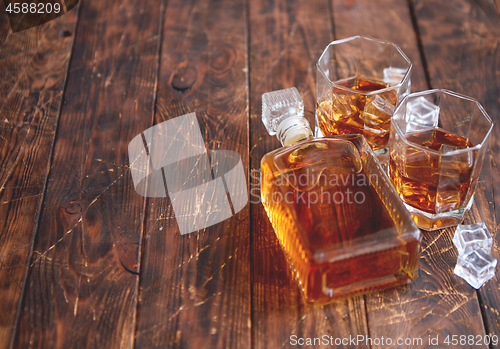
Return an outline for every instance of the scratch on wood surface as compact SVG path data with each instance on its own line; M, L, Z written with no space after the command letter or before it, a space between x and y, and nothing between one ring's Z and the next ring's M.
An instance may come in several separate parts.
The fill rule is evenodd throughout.
M125 175L125 172L119 176L109 185L100 193L93 199L86 209L82 215L83 216L94 203L110 188L120 179Z
M446 252L452 250L454 250L456 247L452 244L448 244L447 246L441 249L437 249L429 252L428 250L427 255L426 257L430 257L434 255L442 255ZM431 246L427 246L426 250Z
M190 307L188 308L198 307L219 296L227 292L228 291L222 290L224 291L217 292L212 294L208 297L200 301L194 303L192 307Z
M31 198L36 197L42 196L43 194L44 193L41 193L37 194L24 196L16 199L14 199L1 202L0 203L1 205L13 203L12 202L20 201ZM0 188L0 193L1 191L1 189ZM6 189L4 188L2 188L2 189Z
M36 253L41 257L44 256L58 244L69 234L74 230L79 223L82 223L84 217L93 204L95 204L100 197L110 188L122 177L123 177L125 173L123 173L117 178L100 193L93 199L87 207L82 213L80 218L78 220L69 230L65 232L63 236L59 239L45 251L46 252L41 253L37 251L32 251ZM38 261L36 260L29 266L31 267Z
M298 329L300 329L299 325L307 318L308 314L308 312L306 312L296 324L294 329L293 330L290 334L290 336L294 335L296 334ZM286 346L290 344L289 338L286 338L282 343L280 347L280 349L282 349L286 347Z
M486 309L487 309L491 311L496 315L500 317L500 312L495 308L489 306L485 304L482 304L482 306Z
M76 292L76 297L74 307L74 315L76 318L78 308L79 296L79 292L81 280L81 274L78 279L78 285L75 290Z
M421 254L422 254L426 251L440 239L440 237L447 231L444 229L439 232L439 233L426 247L421 250Z
M409 320L407 316L406 311L403 311L399 314L401 314L403 319L404 323L408 323L408 319ZM402 301L400 292L396 292L398 298L398 302L399 304L403 305L406 304ZM394 317L391 317L387 320L390 321L398 315L397 312ZM400 315L399 317L401 317ZM392 323L391 321L390 323Z
M73 227L69 230L59 239L51 246L45 251L46 252L41 253L38 251L33 251L33 252L38 254L40 259L41 257L42 257L50 261L52 261L53 260L45 256L50 250L51 250L59 243L69 234L71 233L78 224L82 222L83 214L82 215L78 221L73 225ZM39 259L38 259L34 261L33 262L30 266L30 268L33 267L33 266Z
M272 60L269 67L266 71L260 78L255 86L256 89L258 89L266 82L270 81L269 75L273 70L274 68L280 61L288 52L289 47L289 43L292 42L295 37L295 34L299 26L299 22L294 22L291 27L290 31L283 42L284 47L276 58ZM277 35L282 32L286 32L285 30L281 30L277 29L274 33L267 34L266 37ZM255 42L252 44L255 45Z
M7 253L6 253L1 256L0 257L0 261L4 259L8 256L15 252L20 251L20 250L25 248L31 246L31 243L27 243L27 244L22 245L14 249L9 249ZM2 269L1 267L0 269Z
M254 149L258 146L259 142L265 138L267 138L267 136L263 137L265 136L260 136L256 142L255 142L254 146L250 149L249 154L249 155L252 159L253 155L253 153Z
M110 161L106 161L102 159L93 159L96 161L101 162L106 164L115 165L113 166L121 167L126 169L130 169L131 167L140 157L137 157L133 162L127 165L128 164L119 163L121 164L114 162Z
M9 170L6 175L5 178L4 182L0 185L0 193L4 190L6 183L9 181L10 177L14 170L20 157L19 154L21 151L22 147L21 145L20 150L17 154L16 158L14 161L14 162ZM26 138L23 141L23 145L24 145Z
M468 296L459 293L453 294L453 296L457 295L461 295L463 300L461 303L457 303L449 311L442 315L440 314L436 314L435 311L441 303L455 303L453 300L448 297L444 297L439 299L436 305L430 308L430 310L425 313L421 316L419 316L417 323L424 321L429 315L435 315L439 320L433 324L433 327L444 320L449 320L449 316L454 312L459 309L470 301L472 300Z
M16 89L16 88L21 80L25 76L26 72L30 67L30 65L33 60L37 55L39 53L38 50L44 40L50 26L45 30L45 31L41 38L38 42L38 46L34 49L34 51L27 63L25 67L21 73L18 77L14 84L5 98L5 101L0 108L0 111L3 110L8 101L10 96ZM6 117L5 121L7 121L10 125L10 122Z
M7 274L12 282L13 282L16 287L17 287L18 291L22 292L22 288L21 286L13 276L11 275L10 270L12 268L6 268L4 264L0 260L0 270L4 270L7 271Z
M184 305L181 305L172 315L168 320L169 322L174 318L178 316L184 309Z

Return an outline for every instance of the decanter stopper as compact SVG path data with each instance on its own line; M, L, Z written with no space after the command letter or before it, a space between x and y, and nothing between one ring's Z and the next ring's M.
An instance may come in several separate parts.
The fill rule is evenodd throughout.
M284 146L293 144L299 141L314 138L309 124L304 115L304 103L297 90L294 86L293 88L285 89L262 94L262 120L267 130L270 135L276 135L277 137Z

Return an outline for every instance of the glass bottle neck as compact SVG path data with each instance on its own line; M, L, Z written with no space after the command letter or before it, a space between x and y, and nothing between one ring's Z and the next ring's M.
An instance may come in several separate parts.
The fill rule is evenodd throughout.
M282 121L279 125L277 129L276 135L278 139L279 139L283 146L286 146L297 143L297 142L314 138L312 131L307 120L302 116L298 116L288 118Z

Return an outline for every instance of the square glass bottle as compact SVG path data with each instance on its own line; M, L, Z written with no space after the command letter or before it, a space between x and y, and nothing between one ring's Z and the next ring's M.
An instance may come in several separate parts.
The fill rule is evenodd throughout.
M263 121L270 135L275 134L284 146L265 155L261 163L261 191L262 201L280 244L284 250L290 266L305 299L309 303L322 304L339 298L408 283L418 277L418 264L421 235L365 138L360 135L344 135L313 139L312 132L307 121L303 116L303 103L296 88L263 94Z

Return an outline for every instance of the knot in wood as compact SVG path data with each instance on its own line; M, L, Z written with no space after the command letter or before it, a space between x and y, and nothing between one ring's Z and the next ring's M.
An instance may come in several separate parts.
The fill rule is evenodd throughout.
M229 69L232 67L236 53L233 46L227 45L218 48L211 56L210 63L211 67L217 70Z
M193 85L196 80L197 76L197 72L195 68L191 67L184 67L177 70L174 74L172 80L172 84L171 82L173 88L179 91L184 91L188 89Z
M59 32L59 37L68 37L72 35L73 34L69 31L67 30L63 30Z
M78 201L70 201L65 207L65 211L69 214L76 214L82 211L82 207Z
M139 244L135 243L131 243L129 244L125 244L118 247L118 253L120 261L123 267L129 272L134 274L138 274Z

